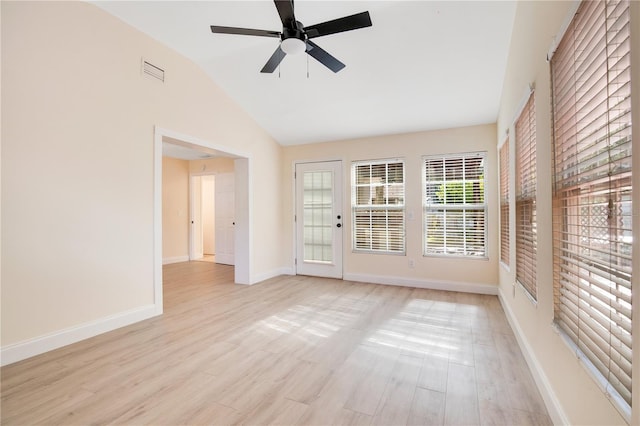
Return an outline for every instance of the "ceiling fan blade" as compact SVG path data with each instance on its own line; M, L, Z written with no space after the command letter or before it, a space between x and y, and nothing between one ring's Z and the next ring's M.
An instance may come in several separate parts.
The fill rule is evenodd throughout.
M270 73L274 72L282 60L287 54L278 46L278 47L270 58L264 66L260 72L263 73Z
M343 69L346 65L344 64L314 43L313 41L307 40L307 54L308 54L317 60L335 73L336 73Z
M262 36L271 37L280 37L281 33L277 31L262 30L256 29L251 29L221 26L217 26L211 25L210 28L213 33L231 34L240 35Z
M304 29L307 34L308 38L318 37L357 29L372 26L372 23L370 18L369 11L360 13L306 27Z
M274 2L283 25L286 28L296 28L295 21L293 0L274 0Z

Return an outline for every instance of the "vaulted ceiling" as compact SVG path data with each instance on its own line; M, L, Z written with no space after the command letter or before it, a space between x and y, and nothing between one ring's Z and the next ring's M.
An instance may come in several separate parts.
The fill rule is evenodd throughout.
M210 33L210 24L281 31L282 26L273 1L236 1L124 1L94 2L100 7L194 61L202 67L216 83L282 145L288 145L492 123L496 121L516 6L513 1L295 1L295 17L306 26L364 11L370 11L372 27L316 38L316 43L347 65L337 75L306 54L286 56L274 74L262 74L260 70L278 46L278 38Z

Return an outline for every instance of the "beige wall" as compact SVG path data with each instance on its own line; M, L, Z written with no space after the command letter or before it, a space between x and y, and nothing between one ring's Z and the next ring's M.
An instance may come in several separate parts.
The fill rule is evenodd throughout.
M189 203L189 161L171 158L163 157L162 162L162 245L163 249L162 256L165 260L188 257L189 253Z
M90 4L75 2L2 2L2 346L29 340L154 304L153 168L154 125L235 151L249 153L250 203L261 211L250 218L250 272L252 279L278 272L284 262L281 253L271 248L280 244L281 206L270 201L280 197L280 177L281 147L239 108L194 63ZM143 57L166 70L165 84L142 76L139 69Z
M288 249L286 256L293 268L293 175L292 168L295 161L342 159L343 163L344 190L344 274L347 279L354 275L361 276L377 276L403 279L418 285L422 282L426 284L442 282L461 284L481 292L479 285L495 287L497 283L497 212L489 208L488 225L488 259L422 257L421 157L425 155L480 151L487 151L487 198L490 206L497 202L496 145L496 125L484 125L471 127L359 139L355 140L285 147L284 151L282 199L285 225L282 235ZM414 220L406 220L406 256L357 253L352 253L351 226L351 194L350 169L352 161L403 157L405 161L406 189L406 206L407 216L413 214ZM408 259L415 259L415 268L409 268Z
M530 349L531 363L541 385L560 407L560 416L556 416L556 420L581 425L625 424L624 420L608 399L589 376L552 326L553 317L552 232L552 162L550 94L550 72L546 57L553 39L568 16L572 2L519 2L517 9L498 121L498 144L502 143L506 132L512 125L531 82L535 85L536 101L538 245L537 270L538 303L532 303L521 287L515 285L514 223L515 217L514 208L511 209L511 269L499 266L500 291L507 310L513 317L521 338ZM639 375L634 374L634 388L637 395L640 388ZM633 48L635 57L640 56L640 45L635 38ZM515 176L512 166L511 177L511 194L515 193ZM639 23L636 3L636 12L634 18L636 29ZM634 108L640 106L636 90ZM636 413L632 424L638 424L640 419ZM511 150L513 160L513 137ZM637 132L634 137L637 143ZM635 360L638 366L637 354Z

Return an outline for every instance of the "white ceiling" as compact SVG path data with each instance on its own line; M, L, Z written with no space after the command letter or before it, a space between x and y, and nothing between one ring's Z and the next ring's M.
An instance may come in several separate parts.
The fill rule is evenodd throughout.
M259 72L279 44L276 38L210 33L209 25L231 26L281 31L279 16L272 1L236 1L125 1L95 2L102 8L196 62L279 143L288 145L492 123L496 121L516 5L514 1L295 1L295 16L305 26L369 10L373 27L316 38L315 42L348 66L336 75L307 55L287 56L273 75Z

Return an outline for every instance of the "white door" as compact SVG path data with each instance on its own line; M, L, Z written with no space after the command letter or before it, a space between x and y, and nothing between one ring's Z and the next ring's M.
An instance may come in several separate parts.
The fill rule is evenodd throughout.
M296 274L338 278L342 278L342 227L343 223L342 200L342 161L330 161L332 162L302 163L296 165Z
M235 196L234 173L225 173L216 175L215 180L215 262L230 265L235 265L234 255L235 251L234 243L235 239L234 225L235 227Z
M202 212L201 216L202 226L202 240L203 254L208 255L215 255L215 175L206 175L201 177L201 206Z

